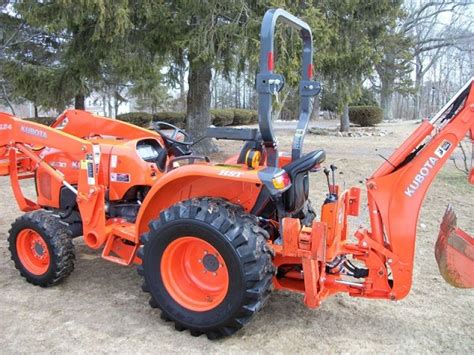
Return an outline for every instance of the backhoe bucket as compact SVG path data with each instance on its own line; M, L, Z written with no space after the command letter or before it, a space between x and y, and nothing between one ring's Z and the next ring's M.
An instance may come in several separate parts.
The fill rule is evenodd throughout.
M474 288L474 238L469 235L461 229L457 227L457 218L451 205L448 205L441 224L439 233L435 248L435 255L439 268L441 274L445 280L454 287L463 288Z

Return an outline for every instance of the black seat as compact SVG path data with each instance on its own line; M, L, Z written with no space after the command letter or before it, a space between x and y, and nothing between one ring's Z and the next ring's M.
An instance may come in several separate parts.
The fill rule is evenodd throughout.
M284 166L283 168L289 176L292 182L292 187L283 194L283 201L287 212L294 213L299 212L304 206L305 201L308 199L309 189L308 172L317 165L325 161L326 155L324 150L315 150L292 162Z

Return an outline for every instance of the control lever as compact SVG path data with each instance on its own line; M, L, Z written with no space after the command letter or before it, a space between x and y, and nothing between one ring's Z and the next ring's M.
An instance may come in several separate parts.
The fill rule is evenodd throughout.
M332 184L331 186L329 174L330 176L330 170L326 168L324 169L324 173L326 176L326 178L328 186L329 194L328 193L326 200L325 198L324 204L331 203L337 201L337 195L335 189L335 178L334 171L338 168L333 165L330 166L332 173L333 186Z
M329 175L330 173L329 169L325 168L324 169L324 173L326 176L327 183L329 192L329 194L332 194L331 186L330 181Z
M330 168L332 172L332 182L333 188L334 190L336 185L335 180L335 171L337 170L337 166L336 166L332 164L331 163Z

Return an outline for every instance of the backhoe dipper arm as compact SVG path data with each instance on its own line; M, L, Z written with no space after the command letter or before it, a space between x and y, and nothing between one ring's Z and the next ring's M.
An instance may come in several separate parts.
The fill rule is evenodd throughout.
M469 132L472 140L474 129L474 81L472 78L431 121L424 121L418 128L367 181L369 211L372 230L370 234L372 239L392 252L396 255L397 260L385 258L392 271L393 277L392 298L397 299L405 297L411 288L417 223L421 207L426 193L434 178L459 144Z

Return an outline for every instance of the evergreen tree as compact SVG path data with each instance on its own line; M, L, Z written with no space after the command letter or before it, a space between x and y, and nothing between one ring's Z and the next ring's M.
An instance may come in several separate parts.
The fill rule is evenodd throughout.
M312 3L320 9L329 29L330 37L328 45L321 49L321 55L316 54L317 69L321 72L325 79L334 84L338 98L338 107L342 113L340 131L349 131L348 104L359 96L362 84L367 75L371 73L376 63L380 62L381 56L375 46L386 34L389 29L393 27L400 12L402 0L342 0L338 1L324 0L317 0Z
M187 62L189 66L188 79L187 110L186 129L196 138L203 136L207 127L210 123L211 90L210 85L214 69L226 73L234 69L238 69L237 65L242 58L241 53L247 53L249 32L261 18L265 9L253 1L233 0L210 0L206 1L179 0L175 1L158 2L151 5L150 10L146 16L147 44L158 53L170 55L181 68ZM205 154L217 150L211 140L204 140L196 148Z
M146 4L139 2L130 2L125 0L77 1L62 0L54 1L41 1L25 0L14 5L16 12L28 25L40 30L60 44L57 50L58 59L53 66L49 63L40 61L41 70L46 70L55 67L61 82L53 86L57 95L63 95L65 86L67 86L67 93L71 92L75 102L75 108L85 109L85 97L95 88L113 84L117 85L117 81L126 81L135 70L141 70L147 62L147 56L141 50L140 41L134 42L137 37L132 20L137 16L135 9L142 10L134 5Z
M37 116L38 107L51 108L64 107L67 100L67 87L57 88L62 85L62 79L58 67L58 55L59 41L45 32L30 25L10 7L4 6L0 14L0 67L2 95L3 99L14 113L12 101L30 100L33 104Z
M412 81L410 77L411 71L411 63L413 56L410 50L413 42L404 34L392 29L385 34L376 45L376 49L381 55L381 60L375 66L376 71L381 84L375 87L380 94L380 105L384 112L384 119L393 119L392 104L392 97L395 92L404 93L409 93L412 86Z

